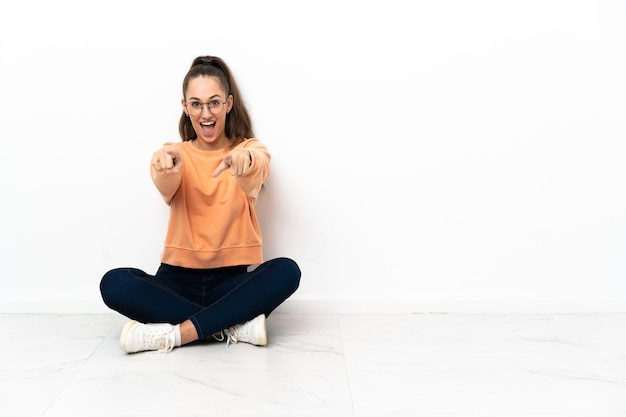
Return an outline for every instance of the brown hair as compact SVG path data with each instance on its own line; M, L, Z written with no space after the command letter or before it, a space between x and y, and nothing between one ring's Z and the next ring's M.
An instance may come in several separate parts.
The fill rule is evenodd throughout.
M245 106L239 89L229 68L225 62L220 58L212 56L201 56L194 59L189 70L184 79L182 88L184 100L186 97L186 91L190 80L200 76L208 76L215 77L225 91L227 96L232 94L233 98L233 106L230 112L226 115L225 132L226 136L234 145L246 139L255 137L253 132L251 119ZM179 123L179 133L183 141L195 140L197 136L193 128L191 121L183 111Z

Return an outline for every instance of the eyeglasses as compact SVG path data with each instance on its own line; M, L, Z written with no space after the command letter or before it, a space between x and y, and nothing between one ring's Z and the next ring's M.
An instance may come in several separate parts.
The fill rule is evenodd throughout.
M198 101L191 101L186 104L186 108L189 115L193 116L197 116L201 114L204 106L206 105L210 113L214 115L219 115L224 111L227 100L223 102L216 100L212 100L207 103L203 103Z

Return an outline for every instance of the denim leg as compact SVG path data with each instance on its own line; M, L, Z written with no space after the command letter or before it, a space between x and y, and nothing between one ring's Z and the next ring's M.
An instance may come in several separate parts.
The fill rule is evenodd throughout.
M159 282L152 276L136 268L118 268L107 272L101 280L100 287L103 300L108 307L132 319L145 323L166 323L179 324L204 307L200 304L194 302Z
M299 267L293 260L286 258L276 258L260 265L254 270L231 277L214 287L206 301L207 307L195 312L190 318L196 328L200 339L208 338L214 333L240 323L245 322L261 314L268 316L277 307L296 291L299 285L301 274Z

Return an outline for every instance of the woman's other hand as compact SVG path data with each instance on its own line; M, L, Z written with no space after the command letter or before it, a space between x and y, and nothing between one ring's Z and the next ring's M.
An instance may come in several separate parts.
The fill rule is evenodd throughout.
M182 167L182 159L179 151L175 145L166 145L154 153L151 162L153 169L157 172L170 175L179 173Z

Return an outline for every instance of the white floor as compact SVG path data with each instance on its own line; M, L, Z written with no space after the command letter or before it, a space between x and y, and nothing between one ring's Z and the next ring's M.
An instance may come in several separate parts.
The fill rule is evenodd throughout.
M81 416L258 416L370 416L513 417L520 416L605 417L626 417L626 314L569 315L464 315L430 314L394 315L274 314L268 320L269 345L262 348L244 344L230 345L215 343L182 347L165 355L153 353L125 354L117 346L119 332L126 319L116 314L98 315L0 315L0 345L0 416Z

